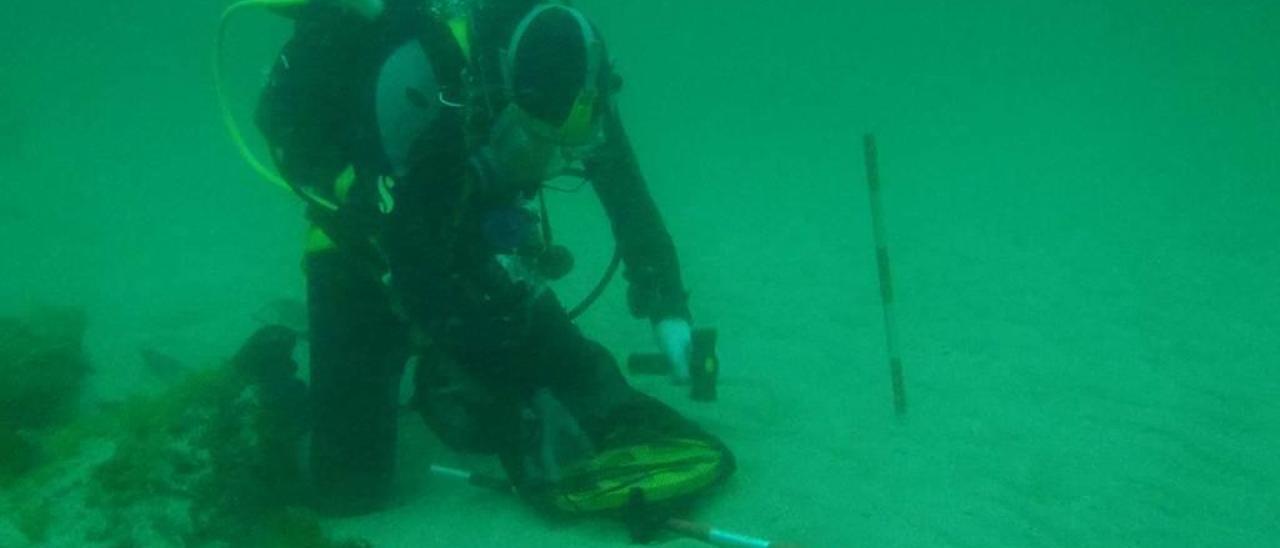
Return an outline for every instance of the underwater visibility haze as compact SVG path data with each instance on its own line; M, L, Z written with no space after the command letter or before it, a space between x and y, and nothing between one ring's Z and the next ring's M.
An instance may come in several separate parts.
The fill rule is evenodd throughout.
M595 21L624 83L618 101L642 170L678 251L695 326L718 329L719 398L703 403L662 377L632 376L630 382L722 438L738 458L736 475L697 502L688 517L729 531L814 548L869 546L1272 546L1280 533L1280 182L1280 4L1270 0L895 2L580 1L573 3ZM440 478L430 464L495 471L495 461L454 454L408 413L401 423L395 505L378 513L338 521L279 506L296 471L286 455L303 428L287 419L293 385L269 384L258 357L308 371L303 207L298 198L260 179L241 159L222 124L212 78L213 39L225 1L11 2L0 26L0 546L196 545L225 536L266 546L623 546L630 540L618 519L548 521L513 497ZM255 103L290 29L289 21L265 11L238 16L226 34L226 95L255 155L268 157L253 124ZM577 256L575 270L552 287L571 305L591 291L614 253L608 220L591 190L547 193L559 240ZM896 415L863 146L868 132L878 141L882 212L907 408ZM620 360L655 349L648 322L632 319L621 275L576 323ZM271 482L236 470L246 462L273 472ZM704 545L667 531L666 546ZM267 521L268 534L248 530L253 520Z

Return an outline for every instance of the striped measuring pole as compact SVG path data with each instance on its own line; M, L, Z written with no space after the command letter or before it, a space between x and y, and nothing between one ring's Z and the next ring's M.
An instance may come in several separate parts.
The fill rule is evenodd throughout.
M888 356L895 414L900 418L906 416L907 408L904 374L899 348L894 301L894 295L881 194L877 144L874 134L865 134L864 139L864 150L867 182L869 189L873 236L875 245Z

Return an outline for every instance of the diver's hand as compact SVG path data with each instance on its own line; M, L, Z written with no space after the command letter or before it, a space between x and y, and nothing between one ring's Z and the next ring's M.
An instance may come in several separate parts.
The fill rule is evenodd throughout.
M381 14L385 7L383 0L333 0L336 5L347 9L363 17L368 20L374 20Z
M661 320L654 324L654 335L659 348L668 361L671 367L672 381L677 384L688 384L690 376L690 365L692 346L692 331L689 321L683 318L673 317Z

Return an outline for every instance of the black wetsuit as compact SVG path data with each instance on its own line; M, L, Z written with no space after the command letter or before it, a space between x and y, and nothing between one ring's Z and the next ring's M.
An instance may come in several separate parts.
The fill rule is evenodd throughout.
M506 42L519 19L536 3L523 0L487 3L488 9L475 15L472 50L477 56L469 66L446 26L430 16L418 1L391 0L381 19L367 23L318 3L295 12L296 29L275 67L258 109L258 124L269 141L276 164L291 184L342 204L336 213L312 206L311 219L336 245L309 251L306 266L311 325L311 390L315 416L311 460L320 503L346 513L375 507L387 499L392 484L399 380L414 340L429 339L436 350L452 359L492 396L477 425L516 482L521 482L521 420L533 392L548 388L597 447L623 430L679 433L712 439L669 409L628 386L609 352L581 334L553 294L512 280L494 257L496 250L484 227L497 198L476 191L468 174L470 110L443 108L412 146L407 171L386 184L390 168L380 139L373 105L378 70L395 49L415 39L425 46L440 81L443 97L461 94L463 68L496 71L496 50ZM624 262L632 313L651 320L690 316L675 251L642 177L617 113L610 108L603 123L605 142L584 160L585 171L608 215ZM356 176L349 190L334 191L334 181L350 167ZM732 459L726 450L724 476L732 472ZM487 105L493 113L504 105Z

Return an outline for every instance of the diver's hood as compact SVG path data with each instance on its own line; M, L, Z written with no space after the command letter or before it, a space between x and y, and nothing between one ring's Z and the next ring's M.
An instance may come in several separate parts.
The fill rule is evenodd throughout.
M503 59L503 74L510 101L537 123L531 129L541 137L568 146L579 146L591 140L603 110L608 89L612 80L606 47L595 28L581 12L563 5L547 4L535 8L517 25Z

